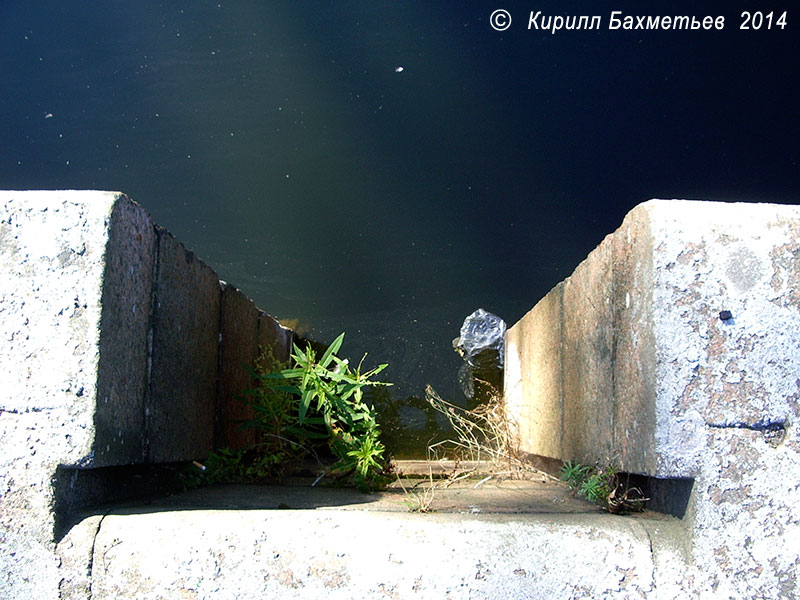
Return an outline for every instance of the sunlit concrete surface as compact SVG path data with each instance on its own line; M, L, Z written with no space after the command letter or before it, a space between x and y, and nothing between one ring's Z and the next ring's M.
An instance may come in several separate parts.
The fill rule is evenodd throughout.
M553 598L598 597L632 598L656 597L656 589L670 590L670 569L659 570L659 564L672 562L682 551L683 528L677 519L655 515L628 517L602 514L597 507L572 497L564 484L538 481L485 481L470 479L433 491L429 513L409 512L414 506L413 480L385 492L366 495L350 489L298 486L221 486L189 492L145 505L109 507L103 515L92 515L79 522L59 545L68 563L79 565L61 586L79 598L90 586L93 598L158 598L167 597L224 598L264 597L279 598Z

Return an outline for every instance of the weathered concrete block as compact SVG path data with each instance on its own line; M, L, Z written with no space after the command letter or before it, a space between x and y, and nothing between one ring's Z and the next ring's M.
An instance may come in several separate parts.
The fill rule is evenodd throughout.
M653 299L654 280L652 255L653 242L648 215L637 209L626 215L625 227L604 242L613 246L614 259L613 270L612 325L614 329L613 402L614 433L613 437L614 459L624 457L626 468L633 473L657 473L656 441L652 434L656 426L656 355L655 332L652 327L654 306Z
M144 451L144 394L147 384L147 349L148 335L151 324L154 251L155 239L152 222L143 208L121 195L112 208L104 261L105 271L102 279L101 316L98 345L98 372L96 401L94 418L95 448L91 466L118 465L141 461Z
M603 242L563 285L562 312L554 314L548 297L511 328L510 339L519 341L530 323L551 321L549 326L537 325L537 331L560 332L561 360L538 364L520 360L523 377L547 381L560 380L564 406L562 454L554 458L587 460L586 447L601 461L606 453L631 470L663 477L691 477L698 471L706 425L768 426L785 422L796 409L798 388L800 329L794 317L799 309L794 287L800 268L796 259L799 209L790 206L725 204L679 201L651 201L632 210L619 230ZM549 406L557 386L521 388L508 379L509 401L515 406ZM722 310L732 311L733 319L719 319ZM553 457L552 451L536 447L535 452ZM528 397L516 398L513 393L527 393Z
M691 524L693 543L693 567L704 575L697 580L700 595L711 598L797 598L800 594L798 583L800 572L800 449L797 427L794 423L786 432L783 441L776 445L777 439L772 444L762 431L736 427L709 428L705 437L699 475L695 481L694 514Z
M51 479L58 465L89 467L143 461L143 408L155 236L146 211L119 193L67 191L63 192L0 192L0 328L4 342L0 348L0 378L4 383L4 395L0 403L0 432L2 443L0 478L0 534L3 538L0 553L0 596L45 597L58 585L57 562L52 551L53 527Z
M611 300L613 293L613 281L612 276L613 252L610 244L602 244L580 264L571 277L564 281L561 317L563 409L562 453L580 462L591 463L599 456L611 456L613 449L613 412L608 409L613 402L614 388L613 372L614 364L613 340L614 328Z
M214 512L186 511L149 514L119 514L106 516L97 536L92 567L92 591L95 598L133 599L173 597L347 599L409 598L494 599L649 598L657 590L649 536L642 525L593 514L590 519L549 515L534 519L500 514L482 518L449 514L417 515L400 512L377 512L329 509L325 510L258 510Z
M158 247L154 298L155 302L152 337L152 371L147 406L147 436L149 460L155 462L188 460L207 456L213 446L218 360L220 308L220 290L218 277L214 271L190 252L166 230L158 228Z
M254 387L254 382L245 367L253 367L261 349L269 349L275 359L272 365L275 369L282 368L280 363L289 360L293 337L292 331L284 327L275 319L257 308L254 303L235 287L224 282L220 282L221 295L219 385L215 447L242 449L253 445L256 441L256 430L240 427L241 421L253 418L254 412L241 401L243 392Z
M61 463L88 466L119 464L142 459L143 395L146 384L147 337L149 325L155 236L146 211L120 194L107 192L0 192L2 215L0 239L2 243L0 321L6 343L0 349L0 367L6 387L1 410L14 413L59 411L81 424L65 444L47 445Z
M638 206L627 215L621 227L597 248L563 285L561 312L553 312L547 297L509 330L508 363L506 386L510 410L522 419L528 407L551 407L552 422L557 422L559 390L563 408L560 454L555 445L530 438L530 452L589 463L611 459L620 469L661 478L693 478L695 491L686 517L696 563L687 566L683 589L704 595L783 597L796 595L800 546L785 541L800 538L800 462L796 426L800 411L800 208L793 206L655 200ZM532 359L523 349L543 342L520 340L549 328L559 336L561 362ZM550 382L545 386L513 385L527 378ZM696 568L707 569L698 578Z
M103 519L103 515L91 515L82 520L69 530L66 536L57 544L56 553L59 563L59 573L61 577L58 586L58 600L86 600L92 597L92 570L86 567L92 564L95 540Z
M249 298L233 286L224 282L220 282L221 292L220 347L218 405L218 419L215 446L236 449L247 448L255 443L255 432L251 429L240 429L240 422L254 417L252 411L238 399L244 391L253 387L253 382L245 367L253 365L258 353L258 331L260 312Z
M800 208L792 206L677 202L652 202L641 206L650 221L653 240L653 329L655 342L656 416L656 439L659 473L666 475L691 475L700 470L708 428L752 428L796 422L800 392L800 330L798 294L795 286L800 273ZM733 317L724 321L719 314L726 309Z
M558 285L527 315L514 327L506 332L505 395L508 413L514 416L519 435L520 449L525 452L551 457L562 457L562 418L563 420L561 312L564 283Z
M283 326L273 317L261 311L258 318L257 338L256 341L258 347L270 352L275 362L272 365L273 368L282 368L280 364L288 361L292 350L292 345L294 337L291 330Z
M258 310L238 290L228 289L223 303L218 276L164 230L156 227L142 207L116 192L58 191L54 192L0 192L0 335L0 378L4 387L0 408L0 597L56 598L60 590L64 597L79 596L88 584L80 573L70 573L69 539L75 532L62 531L74 511L89 503L107 501L134 487L125 477L124 465L187 460L206 456L213 447L218 403L223 415L223 444L241 448L252 442L253 432L238 433L235 420L247 416L233 398L250 385L242 365L254 362L257 342L274 345L277 358L286 359L292 334ZM66 532L67 539L56 553L55 541ZM161 485L143 475L137 481Z

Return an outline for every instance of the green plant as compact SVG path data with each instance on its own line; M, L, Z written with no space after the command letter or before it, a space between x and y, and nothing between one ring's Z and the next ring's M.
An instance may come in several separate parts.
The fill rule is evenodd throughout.
M589 471L585 479L580 485L579 492L588 500L601 506L607 507L608 497L617 485L616 471L611 465L601 470Z
M270 375L288 369L294 365L293 360L281 361L275 357L274 347L262 349L253 366L246 368L255 384L253 388L244 391L239 399L252 409L253 417L240 423L240 427L254 429L256 433L256 444L253 450L257 460L263 467L260 473L274 477L280 476L286 465L309 455L320 461L316 453L317 445L328 440L328 436L324 429L310 424L301 425L298 418L297 398L290 387L275 381Z
M377 439L378 435L378 431L374 430L367 433L353 444L354 449L346 452L346 456L355 463L356 477L358 477L360 482L366 482L372 472L381 472L385 466L382 464L383 454L385 449L382 443Z
M568 461L562 468L560 475L560 478L569 485L570 489L577 490L586 478L590 467Z
M351 369L348 360L337 357L344 338L344 333L335 339L318 361L315 351L310 345L302 349L296 344L289 361L283 362L276 359L273 348L262 349L253 367L246 367L255 384L239 398L252 409L253 417L240 423L241 427L255 429L258 439L254 447L238 451L219 449L212 452L203 463L195 462L184 473L187 488L205 484L236 482L256 482L277 478L294 462L311 455L323 470L323 475L336 481L352 474L353 482L359 489L367 491L383 487L389 480L391 471L373 409L364 401L363 393L366 388L392 385L370 379L386 368L385 364L362 372L365 355L355 370ZM337 461L325 468L317 450L327 446Z
M586 466L568 461L561 469L560 478L569 485L570 489L608 511L617 514L644 510L645 502L649 499L644 497L640 489L629 485L627 479L624 484L615 466L610 464L603 468Z
M288 444L292 450L308 450L314 442L326 441L331 451L338 460L327 472L338 478L353 473L355 485L363 490L385 486L387 465L384 447L379 438L380 432L373 409L363 400L364 389L373 386L387 386L392 384L371 380L386 367L386 363L362 372L365 355L353 371L348 360L339 358L336 354L341 348L345 334L341 333L331 344L317 361L316 351L309 345L303 350L295 344L292 356L293 366L276 372L266 373L252 372L259 384L259 389L247 395L257 417L245 425L265 430L265 436Z

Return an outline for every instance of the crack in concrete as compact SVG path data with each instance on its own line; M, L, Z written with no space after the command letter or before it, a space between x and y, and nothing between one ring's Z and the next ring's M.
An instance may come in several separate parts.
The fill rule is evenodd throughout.
M647 526L642 526L648 542L649 547L650 559L652 567L651 579L652 583L652 594L656 597L658 588L657 581L658 572L656 558L652 536Z
M94 577L93 569L94 569L95 556L97 541L103 522L110 512L110 510L105 512L99 520L92 539L92 545L87 566L87 571L89 598L94 598L95 596L93 591Z
M713 429L739 429L759 432L763 435L764 441L769 445L774 448L778 447L785 439L788 425L785 419L771 420L760 421L753 423L740 422L726 423L706 423L707 426Z
M706 422L707 426L714 429L744 429L762 432L762 433L775 432L786 428L786 419L781 420L767 421L759 421L754 423L740 422L730 422L714 423Z

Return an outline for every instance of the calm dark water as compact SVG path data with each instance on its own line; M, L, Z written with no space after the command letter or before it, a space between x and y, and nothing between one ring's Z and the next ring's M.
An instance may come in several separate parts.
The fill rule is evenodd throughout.
M123 190L147 208L154 218L266 310L325 341L346 330L345 351L356 358L367 349L373 362L388 360L397 395L417 394L430 382L445 396L454 397L459 360L450 347L464 317L480 306L514 323L585 257L636 203L655 197L800 203L800 93L800 12L790 3L690 2L298 2L294 1L30 2L0 2L0 188L85 188ZM724 14L725 31L608 31L610 10L634 14ZM602 30L552 33L525 29L530 9L548 14L603 15ZM740 31L738 15L743 9L789 11L785 30ZM495 8L506 8L515 20L502 34L489 27L488 17Z

